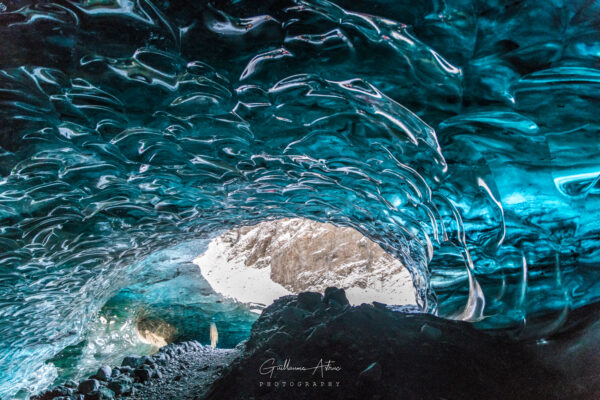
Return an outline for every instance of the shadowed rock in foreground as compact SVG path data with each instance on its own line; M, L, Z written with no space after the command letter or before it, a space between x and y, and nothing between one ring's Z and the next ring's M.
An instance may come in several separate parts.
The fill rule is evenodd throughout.
M587 375L587 386L571 384L560 371L551 369L535 344L516 343L503 335L490 336L466 323L441 319L427 314L409 314L392 311L382 304L348 307L343 290L328 288L324 296L317 293L302 293L298 296L285 296L265 309L254 325L244 353L225 370L208 395L208 399L390 399L592 399L599 393L599 380L592 372ZM553 352L551 343L546 351Z
M545 340L528 342L509 340L508 331L491 335L475 329L467 323L442 319L428 314L393 311L384 304L350 306L342 289L328 288L324 294L306 292L281 298L265 309L253 326L250 338L236 349L213 349L195 342L168 345L152 357L126 357L120 367L103 367L90 379L57 387L40 395L36 399L87 400L122 398L158 400L206 399L210 400L301 399L391 399L458 399L600 399L600 379L597 374L600 364L600 306L590 306L573 311L561 331Z

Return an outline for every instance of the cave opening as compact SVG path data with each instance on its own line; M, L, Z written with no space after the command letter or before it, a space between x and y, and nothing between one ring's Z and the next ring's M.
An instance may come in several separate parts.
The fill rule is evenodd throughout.
M251 327L262 310L279 297L308 291L321 293L330 286L344 289L351 305L376 302L384 304L398 312L422 312L416 301L416 291L409 271L395 258L383 251L381 247L354 229L300 218L287 218L266 221L229 230L211 239L199 239L179 244L150 255L137 268L137 275L128 279L129 283L106 301L88 323L77 343L68 346L46 362L45 376L38 376L42 380L59 384L93 375L103 365L119 365L127 355L147 356L155 354L167 344L194 340L209 346L216 331L214 347L233 348L249 338Z

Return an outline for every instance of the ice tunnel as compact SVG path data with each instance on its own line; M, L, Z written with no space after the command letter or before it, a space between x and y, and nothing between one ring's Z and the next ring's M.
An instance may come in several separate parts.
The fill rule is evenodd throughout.
M571 311L600 300L600 175L599 106L600 3L581 0L527 1L393 1L252 0L212 2L129 0L0 1L0 310L0 396L8 396L49 359L83 335L91 314L140 273L140 259L189 239L211 237L227 229L273 219L299 217L356 228L410 269L421 309L443 317L468 321L483 329L511 329L516 337L541 338L559 330Z

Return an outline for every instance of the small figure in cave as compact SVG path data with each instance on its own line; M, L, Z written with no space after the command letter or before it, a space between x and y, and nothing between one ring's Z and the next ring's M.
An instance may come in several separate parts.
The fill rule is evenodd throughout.
M213 349L217 347L216 346L218 342L218 331L215 323L213 321L210 326L210 336L211 346Z

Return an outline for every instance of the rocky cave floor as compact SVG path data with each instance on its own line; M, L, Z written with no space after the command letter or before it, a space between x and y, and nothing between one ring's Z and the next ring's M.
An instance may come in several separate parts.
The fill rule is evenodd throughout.
M79 383L71 382L41 394L33 399L87 400L120 398L145 399L193 399L226 400L283 399L584 399L600 398L599 380L593 364L585 383L567 382L560 372L540 363L530 347L510 341L506 336L492 336L476 330L470 324L442 319L426 314L393 312L382 304L350 306L342 289L328 288L324 295L308 292L281 298L265 309L252 328L250 338L235 349L213 349L193 341L168 345L151 357L127 357L119 368L102 367L97 374Z
M195 341L172 343L162 348L155 355L142 357L134 356L127 356L119 367L102 366L97 373L80 382L68 381L64 385L56 387L32 398L32 400L107 400L117 398L137 399L180 400L203 398L207 390L223 370L241 351L234 349L214 349L209 346L204 346Z

